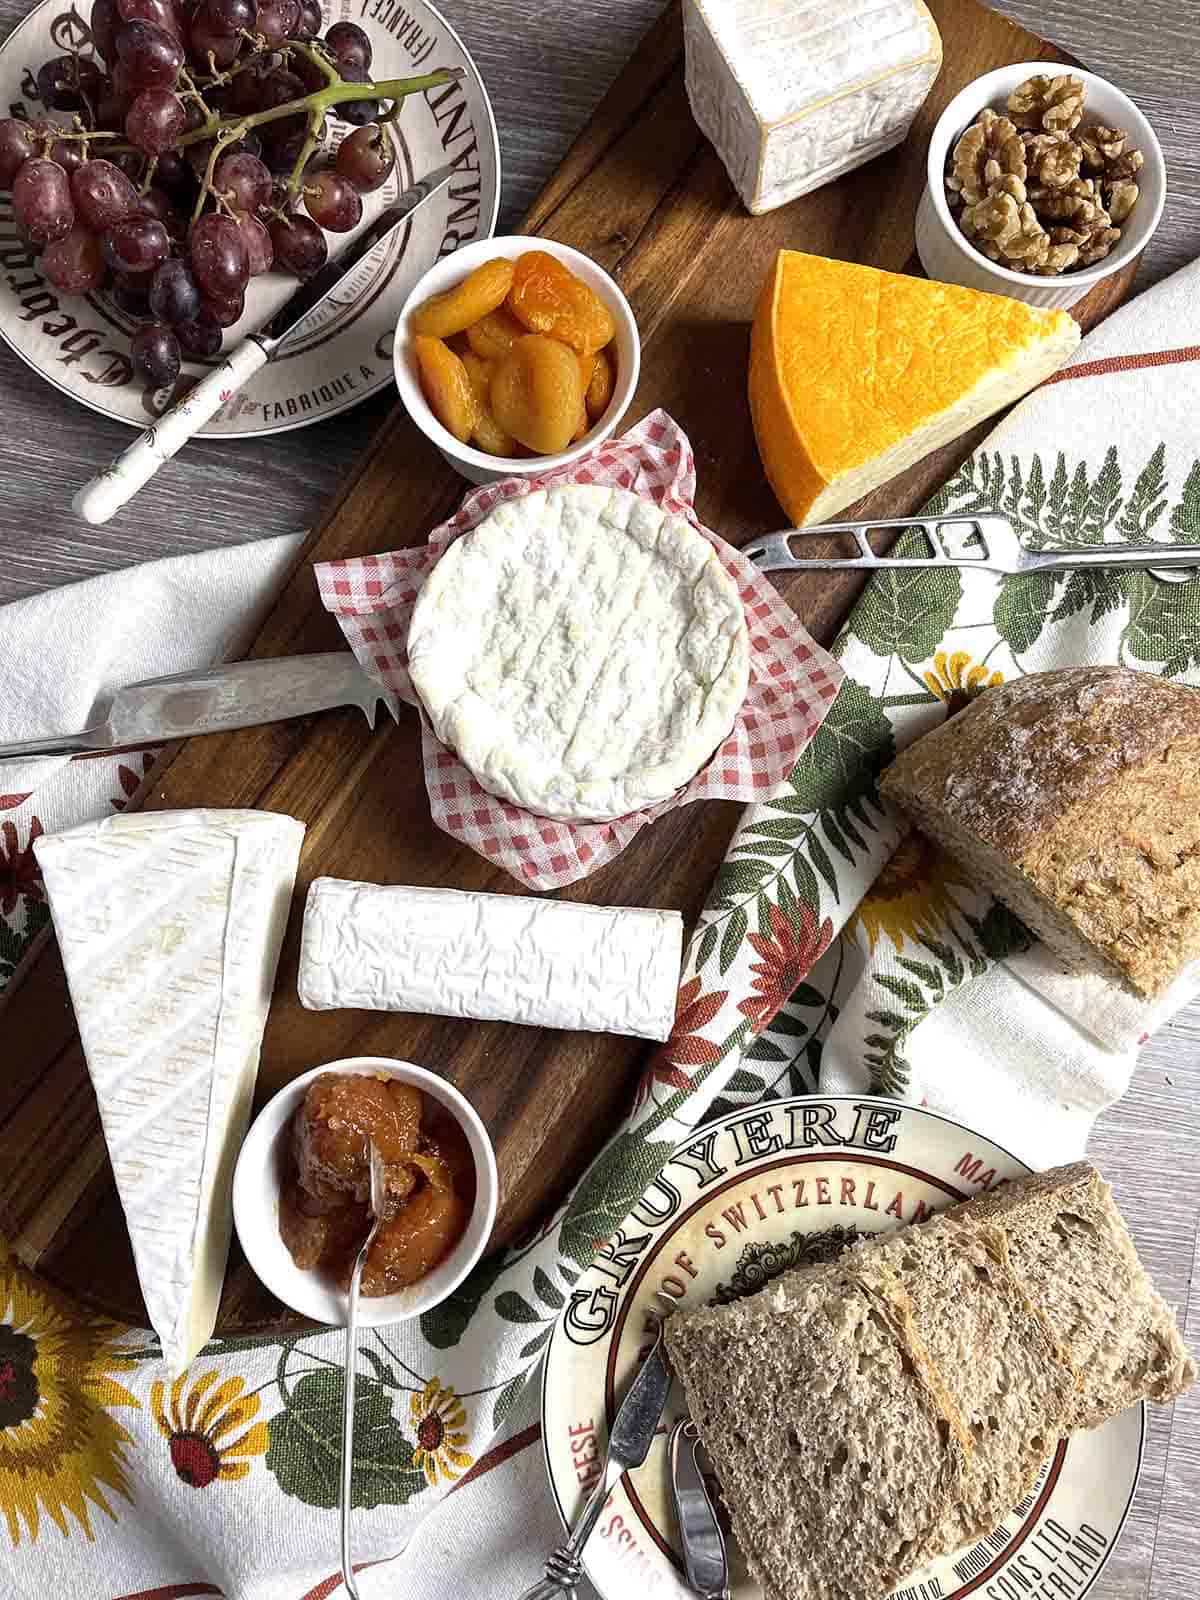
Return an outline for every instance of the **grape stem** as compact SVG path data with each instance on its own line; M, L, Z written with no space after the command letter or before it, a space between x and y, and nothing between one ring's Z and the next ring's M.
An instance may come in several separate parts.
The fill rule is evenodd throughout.
M287 190L289 201L294 200L301 186L305 169L313 152L321 142L324 123L324 112L315 110L310 113L307 133L290 177Z
M203 113L206 120L210 119L212 114L193 78L186 70L181 69L179 73L179 83L183 85L182 91L177 91L180 99L189 99L195 101Z
M340 76L336 68L324 52L308 43L293 41L288 48L304 55L322 71L330 84L340 82Z
M175 144L177 149L215 137L220 139L234 129L238 138L249 130L286 117L303 113L325 113L340 104L369 99L383 99L398 101L411 94L460 80L465 74L463 68L449 68L406 79L385 80L379 83L348 83L337 77L324 88L280 105L248 114L241 118L224 119L211 117L203 125L183 135Z
M225 127L218 133L208 157L204 177L194 208L191 221L193 225L199 218L210 193L217 200L219 209L223 203L227 211L228 205L223 196L213 189L213 178L215 167L224 150L243 136L247 130L251 119L247 117L237 123Z

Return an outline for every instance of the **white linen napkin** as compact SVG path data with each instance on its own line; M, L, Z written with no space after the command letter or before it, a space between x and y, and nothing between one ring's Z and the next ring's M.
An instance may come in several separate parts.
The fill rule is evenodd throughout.
M123 685L232 659L253 636L255 626L294 561L303 537L297 533L144 564L56 589L0 607L0 637L3 641L5 692L0 698L0 744L78 731L103 717L112 691ZM71 758L45 757L36 759L0 761L0 795L40 790Z
M143 564L0 606L0 658L3 662L3 691L0 695L0 744L76 732L103 718L114 689L144 679L200 668L240 655L297 558L304 536L296 534ZM36 837L121 810L154 762L155 748L117 755L0 760L0 990L49 918L43 897L24 893L35 870L31 846Z

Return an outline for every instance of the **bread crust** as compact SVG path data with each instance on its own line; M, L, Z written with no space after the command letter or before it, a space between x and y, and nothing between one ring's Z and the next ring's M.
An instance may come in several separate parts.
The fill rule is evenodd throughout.
M990 846L1018 860L1060 819L1066 803L1078 806L1131 769L1156 760L1177 739L1200 739L1200 689L1124 667L1098 666L1059 669L1030 675L987 689L964 710L907 747L882 775L881 793L904 808L910 798L945 807Z
M1195 1381L1196 1371L1170 1309L1153 1290L1107 1184L1090 1164L1076 1163L1000 1187L914 1226L865 1238L833 1261L791 1270L745 1300L675 1313L666 1323L667 1354L684 1385L690 1411L721 1480L739 1544L766 1595L791 1600L861 1600L893 1586L930 1559L994 1528L1030 1488L1059 1434L1100 1424L1143 1397L1168 1402ZM929 1465L921 1488L868 1469L898 1448L901 1462L920 1429ZM845 1481L843 1440L864 1476L851 1502L830 1498ZM886 1334L868 1348L853 1342L865 1321ZM896 1505L903 1506L905 1542L895 1543ZM832 1435L826 1417L831 1393L840 1402ZM981 1282L965 1285L957 1263Z

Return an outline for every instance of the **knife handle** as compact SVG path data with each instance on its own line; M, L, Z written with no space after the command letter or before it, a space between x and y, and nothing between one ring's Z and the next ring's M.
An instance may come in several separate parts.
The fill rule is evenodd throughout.
M89 524L104 524L147 483L154 474L269 360L270 349L251 335L230 351L226 358L151 426L137 440L77 492L72 503L74 511Z

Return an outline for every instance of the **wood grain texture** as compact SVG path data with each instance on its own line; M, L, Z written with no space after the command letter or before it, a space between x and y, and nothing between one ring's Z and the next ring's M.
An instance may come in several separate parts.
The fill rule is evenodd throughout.
M720 163L687 114L678 6L666 10L529 214L528 227L584 249L618 278L637 316L644 348L634 418L660 405L685 420L698 458L700 516L736 544L778 525L779 513L759 468L745 391L749 321L761 282L778 247L800 237L812 249L896 268L913 264L912 222L929 128L958 87L996 64L1053 52L971 0L936 0L948 63L909 143L886 159L777 213L752 219L732 197ZM502 1186L497 1242L513 1239L560 1197L614 1127L647 1053L640 1041L354 1012L307 1013L297 1003L295 979L303 895L315 875L512 893L516 885L493 865L439 833L429 817L415 713L405 708L399 725L369 730L354 711L195 740L162 765L146 789L147 806L257 806L296 815L308 825L296 897L264 1044L258 1101L316 1062L362 1053L411 1058L446 1074L475 1102L496 1143ZM24 1259L64 1285L127 1317L142 1313L131 1260L98 1146L95 1111L54 945L48 945L4 1008L4 1030L21 1060L0 1090L0 1222ZM398 410L389 419L315 536L309 556L324 559L391 548L401 528L414 545L458 500L462 484ZM730 803L677 810L642 832L618 859L566 893L593 903L674 906L694 921L738 814ZM319 605L308 562L302 562L255 643L256 655L289 654L337 645L337 627ZM869 497L869 510L891 516L915 508L970 449L981 427ZM858 587L852 578L823 573L791 582L785 593L816 636L830 638ZM279 1309L241 1263L233 1269L219 1327L225 1332L277 1319ZM1130 286L1127 272L1105 281L1080 307L1084 321L1106 314ZM106 1222L103 1250L96 1249L96 1207Z

